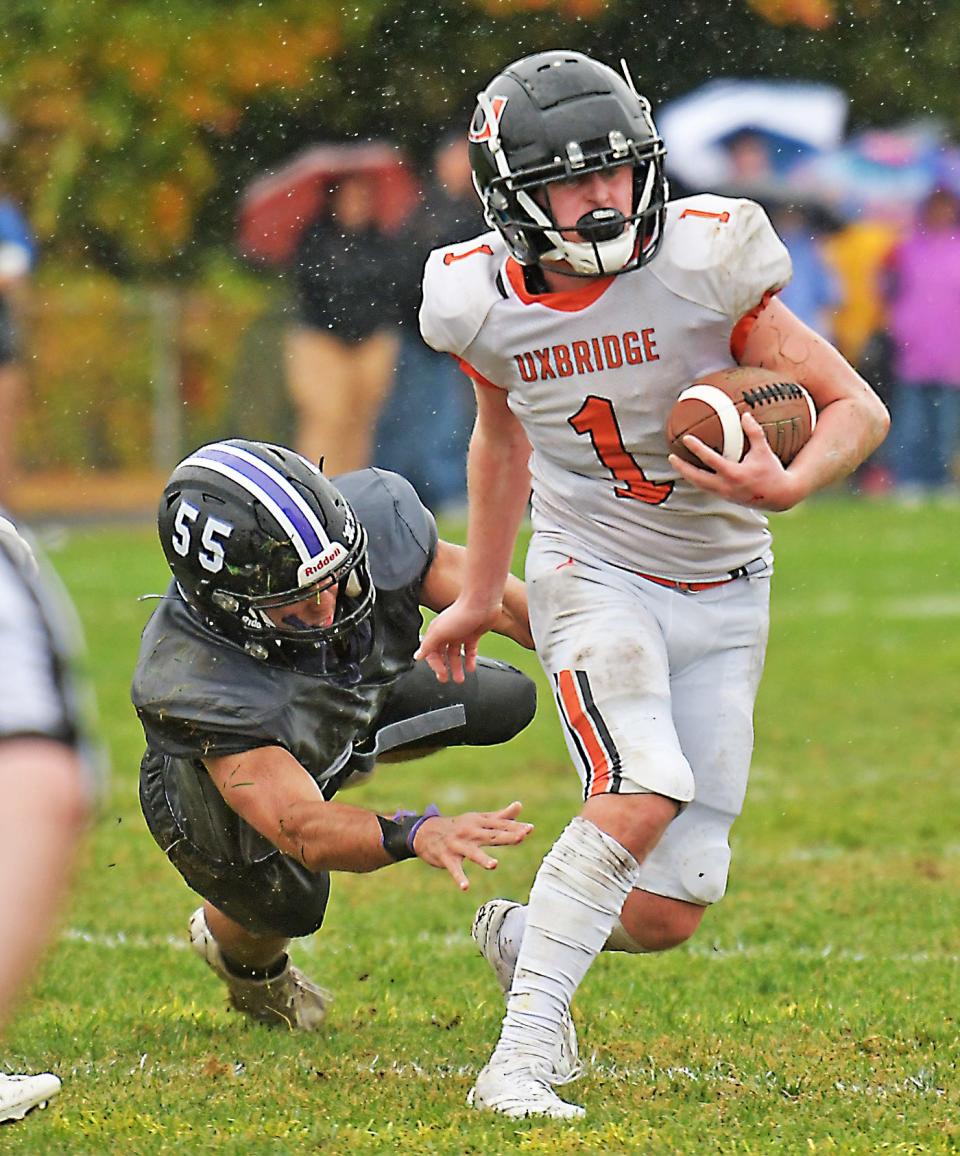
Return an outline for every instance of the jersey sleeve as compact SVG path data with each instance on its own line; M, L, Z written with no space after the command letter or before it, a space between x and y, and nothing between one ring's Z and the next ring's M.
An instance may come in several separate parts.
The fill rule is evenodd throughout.
M438 533L433 515L423 504L410 482L397 473L376 468L370 468L339 476L334 482L344 495L367 532L369 565L374 584L379 590L398 590L421 580L436 552Z
M224 715L219 718L212 702L188 704L195 710L193 717L184 717L177 713L154 709L149 702L138 706L137 711L149 750L174 758L194 760L234 754L264 746L279 745L277 738L262 733L238 734L236 720Z
M669 203L663 250L648 268L665 286L682 297L727 316L734 324L790 281L792 269L789 253L774 229L764 209L754 201L701 194Z
M150 748L169 757L195 759L237 753L262 746L283 744L285 703L277 680L273 678L269 667L237 651L210 643L185 622L186 611L176 607L175 595L168 593L169 602L164 601L145 626L130 694Z
M495 231L470 240L434 250L427 260L424 273L422 302L419 317L421 333L426 344L437 351L450 353L459 358L475 338L492 307L502 297L495 280L505 258L503 243Z

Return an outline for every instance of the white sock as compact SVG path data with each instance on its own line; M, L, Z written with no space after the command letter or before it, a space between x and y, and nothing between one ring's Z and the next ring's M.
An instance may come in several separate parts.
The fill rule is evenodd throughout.
M522 1066L551 1070L561 1019L584 975L607 940L628 895L636 883L640 867L632 854L591 822L578 816L567 826L540 865L526 910L526 922L499 1042L491 1062L510 1064L519 1060Z
M526 924L526 906L517 906L509 911L502 923L498 937L498 948L501 958L509 962L513 971L516 967L516 963ZM636 954L649 954L648 950L631 937L618 918L602 950L606 952L618 952Z

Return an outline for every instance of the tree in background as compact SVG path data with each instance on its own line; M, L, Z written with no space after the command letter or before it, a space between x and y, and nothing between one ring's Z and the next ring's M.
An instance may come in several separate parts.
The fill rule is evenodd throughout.
M425 162L444 131L465 129L479 89L504 63L522 54L568 45L615 64L622 56L656 108L716 77L772 77L827 81L850 94L852 129L933 115L958 136L960 89L954 82L960 51L960 0L683 0L654 8L623 0L355 0L348 6L319 0L7 0L0 4L0 110L16 128L1 161L13 196L25 207L41 246L27 321L29 401L19 432L19 454L26 473L120 471L124 496L136 491L129 478L140 469L167 471L180 450L231 430L283 439L287 415L278 338L290 302L283 276L255 274L237 258L234 240L240 195L251 179L316 141L384 140L397 144L414 163ZM78 487L51 482L49 503L57 509ZM272 418L267 400L280 399Z
M465 120L482 80L519 53L567 44L613 61L626 56L639 82L659 104L715 76L792 76L829 81L850 92L854 121L881 124L928 113L960 126L960 89L952 82L960 47L960 0L903 4L893 0L732 0L677 4L639 15L635 4L608 0L463 0L414 5L400 0L359 0L347 7L322 0L165 0L129 0L120 6L108 0L8 0L0 16L0 103L17 126L10 181L30 209L34 227L65 262L99 265L127 274L187 273L230 239L238 191L251 176L317 139L393 138L417 157L425 156L439 129Z

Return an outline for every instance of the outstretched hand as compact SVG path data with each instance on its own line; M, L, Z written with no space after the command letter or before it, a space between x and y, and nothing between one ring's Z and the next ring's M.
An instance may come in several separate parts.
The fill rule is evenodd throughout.
M748 451L739 463L726 459L693 435L683 437L684 445L710 469L704 469L689 463L673 454L669 455L669 462L687 481L705 491L713 493L731 502L750 507L781 511L789 509L805 496L768 444L762 428L750 413L743 413L741 424L748 442Z
M483 847L515 845L523 841L533 830L533 824L515 821L523 805L516 801L499 811L478 813L473 812L451 817L435 816L423 821L415 835L413 846L417 856L430 865L447 870L462 891L469 889L469 882L463 870L464 861L469 860L488 870L495 869L498 861L483 851Z
M454 682L463 683L466 673L475 671L479 639L490 629L497 616L497 612L483 614L468 609L456 601L438 615L429 625L413 658L426 661L440 682L445 683L452 676Z

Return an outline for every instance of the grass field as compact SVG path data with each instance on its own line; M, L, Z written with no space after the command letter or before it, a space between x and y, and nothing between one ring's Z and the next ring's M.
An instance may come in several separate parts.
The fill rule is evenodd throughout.
M524 898L539 860L577 805L577 788L546 691L535 723L510 746L386 768L349 801L384 809L435 801L444 809L496 807L520 796L537 832L461 896L446 876L413 861L369 877L337 876L325 929L294 948L297 961L336 995L327 1032L312 1038L249 1025L226 1011L222 988L186 947L185 923L195 901L144 830L135 795L142 735L126 695L140 628L151 607L136 596L163 588L165 571L151 528L78 529L50 537L51 554L86 623L103 729L114 763L112 790L85 850L82 872L57 940L3 1047L6 1070L57 1070L65 1087L50 1109L0 1131L0 1153L54 1154L467 1153L940 1153L960 1150L959 899L960 889L960 513L828 497L775 520L778 554L770 654L758 709L756 754L745 814L734 832L734 863L728 893L689 945L658 957L601 956L574 1002L587 1074L567 1091L589 1112L581 1123L510 1122L469 1111L463 1099L496 1037L501 1013L500 993L467 934L476 904L499 893ZM533 671L531 657L504 642L487 648Z

